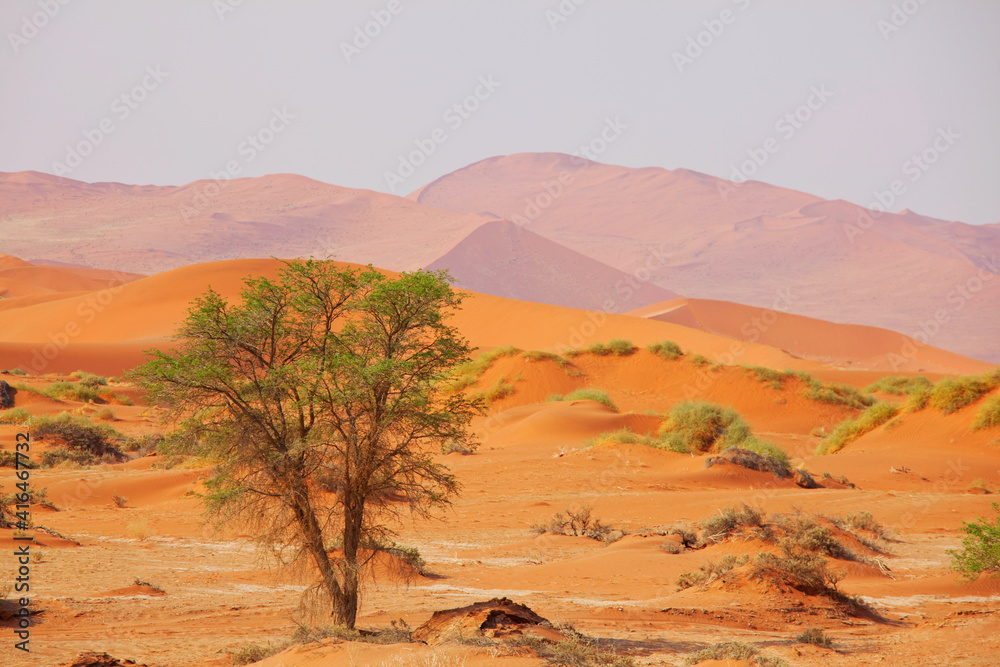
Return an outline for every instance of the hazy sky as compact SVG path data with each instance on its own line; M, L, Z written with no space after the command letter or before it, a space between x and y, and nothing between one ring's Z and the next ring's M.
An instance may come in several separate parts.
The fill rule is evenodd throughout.
M208 177L234 163L242 176L291 171L336 184L405 194L451 170L493 155L530 151L572 152L599 138L611 118L620 133L597 158L603 162L632 166L683 167L731 179L747 160L743 173L774 184L868 205L898 182L888 207L973 223L1000 222L1000 3L995 0L721 0L490 0L271 1L263 0L5 0L0 7L0 171L36 170L88 181L177 184Z

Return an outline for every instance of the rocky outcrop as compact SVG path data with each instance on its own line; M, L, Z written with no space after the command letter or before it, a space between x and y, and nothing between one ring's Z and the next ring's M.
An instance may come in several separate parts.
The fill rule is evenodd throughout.
M475 603L465 607L435 612L432 618L415 630L412 635L413 639L431 644L437 644L462 638L467 639L475 637L501 638L506 636L528 634L554 640L564 639L559 631L553 628L551 623L525 606L514 602L507 598L495 598L485 602Z

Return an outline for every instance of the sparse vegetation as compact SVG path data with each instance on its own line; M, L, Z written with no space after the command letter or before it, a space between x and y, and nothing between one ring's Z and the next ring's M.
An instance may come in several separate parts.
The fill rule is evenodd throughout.
M507 380L505 376L499 376L490 386L479 392L475 392L472 398L479 398L483 400L487 406L496 401L511 395L515 392L515 387Z
M109 407L106 406L101 408L95 413L94 418L101 421L116 421L116 416L113 410Z
M824 648L832 648L832 639L827 636L822 628L816 627L810 627L797 636L796 640L801 643L812 644Z
M749 560L748 555L727 554L717 563L711 560L700 565L697 571L681 573L675 583L678 591L697 586L705 586L714 581L721 579L725 580L726 575L736 568L747 564Z
M919 376L886 376L873 383L864 389L865 393L880 393L901 396L910 396L920 393L929 393L933 386L933 383L925 377Z
M140 541L143 541L151 536L152 532L144 518L140 519L127 524L126 529L129 536Z
M683 402L673 407L661 429L661 434L671 450L699 453L723 450L731 446L739 447L752 437L750 428L735 410L707 402Z
M737 532L747 528L758 528L764 525L765 512L744 502L740 507L726 506L717 512L719 513L700 521L703 532L702 543L724 541Z
M290 642L263 645L251 643L241 645L230 651L230 657L232 665L237 666L247 665L259 662L284 650L290 646Z
M128 498L120 495L116 490L112 495L112 500L114 505L119 508L125 508L128 502Z
M11 424L18 425L26 423L30 421L32 416L24 407L16 407L7 410L0 413L0 424Z
M586 505L576 510L570 509L557 513L549 520L548 524L540 524L532 526L532 531L538 534L547 533L576 536L582 536L605 542L615 541L623 536L624 532L616 529L593 516L591 507Z
M3 370L0 374L12 375L17 376L26 376L27 374L26 372L17 368L12 369L7 369Z
M834 383L826 384L806 372L790 371L787 373L798 378L806 385L802 396L810 400L857 409L863 409L875 403L872 397L864 395L851 385Z
M707 365L711 363L709 359L700 354L692 354L688 353L689 358L691 362L700 367Z
M752 376L758 381L766 384L774 389L783 389L786 379L793 377L793 373L777 371L769 368L754 366L743 366L747 373Z
M993 523L982 517L962 524L965 533L960 550L947 552L953 557L952 568L971 581L977 579L982 573L994 577L1000 577L1000 503L993 502L991 507L998 516Z
M602 404L612 410L617 411L617 408L606 392L593 388L581 388L575 390L564 396L556 394L548 397L547 401L563 401L592 400Z
M674 360L683 355L681 348L674 342L670 340L662 340L664 341L654 342L647 347L648 351L667 360Z
M521 352L519 348L512 346L505 346L492 349L479 355L474 359L458 364L447 373L440 382L441 388L446 391L455 392L459 391L475 384L485 371L491 367L494 361L502 357L513 356Z
M43 452L40 458L41 465L51 467L65 461L69 461L79 465L90 465L103 462L120 462L127 458L119 448L128 442L128 438L106 425L96 426L85 419L63 413L55 418L33 418L33 435L37 440L58 442L60 446Z
M634 353L638 348L631 341L624 339L613 339L606 343L596 342L585 348L566 351L567 356L578 356L584 354L590 354L598 356L607 356L611 355L620 356L628 356Z
M693 665L710 660L722 661L731 660L742 660L755 667L784 667L788 664L780 658L763 656L757 648L751 645L739 642L726 642L717 644L694 653L687 657L686 664Z
M1000 393L987 400L981 407L972 426L972 430L980 430L1000 427Z
M821 442L816 451L817 455L831 454L837 452L849 443L877 428L891 419L898 413L898 408L887 403L876 403L868 408L858 417L845 420L828 436Z
M78 381L81 385L94 388L108 385L108 378L84 371L79 370L72 373L71 376Z
M991 390L1000 385L1000 374L994 372L979 376L964 376L942 379L934 387L929 396L929 405L947 415L974 403Z
M135 577L134 580L133 585L138 586L145 586L151 588L155 592L161 593L165 593L165 590L154 584L148 581L141 580L139 577Z

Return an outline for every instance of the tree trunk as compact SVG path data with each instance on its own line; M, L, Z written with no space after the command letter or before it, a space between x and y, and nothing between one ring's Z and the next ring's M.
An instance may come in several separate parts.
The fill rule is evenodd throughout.
M359 573L358 554L361 546L363 511L363 506L359 499L350 496L353 494L345 494L344 537L344 575L343 590L342 621L347 628L354 629L358 609L360 577Z
M322 584L331 599L338 622L344 623L345 619L339 617L339 610L343 604L344 592L337 579L336 572L327 553L319 523L309 501L307 488L303 480L295 479L291 484L292 509L297 523L302 531L305 542L304 546L312 556L321 576Z

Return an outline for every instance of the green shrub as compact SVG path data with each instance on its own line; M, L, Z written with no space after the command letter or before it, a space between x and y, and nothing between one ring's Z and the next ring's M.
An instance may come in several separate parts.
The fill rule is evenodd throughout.
M851 442L865 434L877 428L894 417L898 412L898 408L886 403L875 403L856 418L848 419L843 422L826 438L820 444L817 449L817 455L831 454L838 451Z
M783 389L786 379L793 376L791 373L778 371L764 367L754 366L743 366L747 373L753 376L757 381L768 384L772 389Z
M961 550L948 552L953 558L952 568L970 581L985 573L993 577L1000 577L1000 504L992 502L992 508L998 515L994 523L990 523L984 518L980 517L971 522L963 522L963 531L967 534L963 539Z
M55 441L61 446L42 453L41 460L42 465L49 467L65 461L86 465L98 462L119 462L127 458L118 448L128 443L128 438L106 425L96 426L84 419L76 419L64 412L54 419L39 419L33 427L33 437L40 441Z
M580 388L564 396L556 394L548 397L547 401L563 401L592 400L598 402L612 410L617 411L617 408L606 392L593 388Z
M973 430L979 430L1000 427L1000 394L992 397L982 405L972 426ZM1 421L3 416L0 416Z
M689 355L689 357L691 362L700 367L711 363L709 359L700 354Z
M0 413L0 424L14 424L19 425L30 421L32 415L24 407L15 407Z
M3 374L19 376L26 376L28 373L20 369L16 368L14 369L7 369L1 372Z
M613 339L608 342L607 347L611 352L613 354L617 356L628 356L633 354L638 348L630 341L626 339Z
M945 414L949 414L969 405L975 402L995 386L991 381L983 377L973 376L962 376L960 377L943 379L936 384L929 397L929 404Z
M672 449L686 448L690 452L701 453L712 451L720 451L732 446L738 447L751 438L751 429L735 410L706 402L683 402L673 407L662 430Z
M440 380L440 387L446 391L456 392L475 384L485 371L489 369L495 360L507 356L512 356L522 351L514 346L497 347L483 353L474 359L457 365L445 377Z
M647 347L648 351L661 357L667 360L673 360L683 355L681 348L674 342L670 340L662 340L664 341L654 342Z
M764 440L751 436L740 443L739 448L748 450L766 457L770 457L776 460L785 466L789 466L789 459L787 453L777 445L769 441Z
M864 391L868 393L880 392L881 393L901 396L905 395L910 396L916 393L929 392L934 385L925 376L886 376L866 387Z
M791 540L784 538L781 542L781 555L768 552L761 552L754 558L750 578L759 581L784 585L811 595L835 593L837 584L842 576L835 573L828 568L826 559L821 555L804 549Z
M904 411L907 413L917 412L926 408L929 403L932 389L930 388L919 388L909 395L906 405L904 407Z
M508 382L505 376L500 376L487 388L475 394L480 397L489 405L496 401L513 394L515 390L514 386Z

